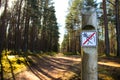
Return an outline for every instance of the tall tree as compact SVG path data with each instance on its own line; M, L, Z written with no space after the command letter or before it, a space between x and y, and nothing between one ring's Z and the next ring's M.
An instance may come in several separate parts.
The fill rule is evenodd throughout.
M16 26L15 30L16 28L15 33L15 49L18 53L20 49L20 42L21 38L20 33L21 35L20 30L20 26L21 16L21 12L22 4L23 0L19 0L15 3L18 3L17 8L17 14L16 12L17 16L17 22Z
M4 32L3 33L5 33L5 38L0 34L0 39L3 41L9 41L6 43L8 46L9 51L11 49L12 49L16 51L19 51L20 49L24 51L27 51L28 49L32 51L57 51L58 49L58 41L59 35L57 21L55 14L55 10L53 5L52 0L16 0L13 5L14 6L10 8L9 13L6 13L5 15L5 10L2 12L4 12L0 17L1 22L0 23L0 28L1 32L0 33ZM4 20L6 14L8 18L9 16L8 20L5 20L7 22L3 24ZM5 25L5 27L1 27L1 25ZM2 47L3 48L5 48L4 44ZM0 42L2 44L6 42ZM4 28L5 29L4 31L2 29ZM10 23L9 24L9 25L6 24ZM0 46L1 48L1 44Z
M120 22L119 15L119 3L120 1L119 0L115 0L115 10L116 22L116 31L117 43L117 56L119 56L120 58L120 48L119 50L120 46L120 25L119 20Z
M5 46L6 32L6 24L7 26L6 21L6 17L8 4L8 0L5 0L4 10L2 15L0 19L1 20L0 23L0 62L1 68L0 66L1 70L1 79L3 80L3 72L2 59L2 50L3 50Z
M29 11L30 13L29 5L30 7L28 0L26 0L25 3L24 15L26 15L22 18L25 18L25 23L24 28L25 26L24 30L23 35L24 33L23 45L23 49L22 50L26 52L28 49L28 41L29 37L28 39L29 33L29 28L30 16Z
M103 0L103 16L104 20L105 32L105 50L106 56L109 56L110 55L110 51L109 38L108 25L107 13L106 6L106 0Z
M80 44L79 40L76 38L79 38L79 34L76 33L80 31L80 27L79 29L81 21L80 18L80 12L79 11L81 7L81 2L83 1L79 0L74 0L69 2L72 3L70 5L69 12L66 18L66 26L65 27L67 31L67 34L65 34L69 36L64 38L69 38L68 39L68 42L66 40L67 39L64 39L65 41L64 43L64 40L63 43L65 44L66 41L66 44L67 42L69 44L65 46L68 48L65 50L68 50L68 52L76 52L74 53L78 52L75 50L80 50L79 47L78 48L76 43L79 42ZM78 41L76 41L77 39ZM76 49L77 48L79 49Z

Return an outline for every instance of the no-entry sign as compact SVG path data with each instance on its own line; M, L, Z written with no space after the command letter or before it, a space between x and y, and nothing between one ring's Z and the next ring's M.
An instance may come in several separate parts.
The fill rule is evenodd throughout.
M97 46L96 36L97 37L96 31L85 31L81 33L81 46L83 46L84 48L84 46L88 47L93 46Z

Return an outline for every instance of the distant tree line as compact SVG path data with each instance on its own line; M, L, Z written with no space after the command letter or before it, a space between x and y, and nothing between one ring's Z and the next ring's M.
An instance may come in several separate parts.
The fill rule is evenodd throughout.
M119 5L120 1L118 0L113 1L111 0L101 0L103 1L98 3L97 0L70 0L69 5L70 3L70 6L68 10L68 13L66 19L66 34L64 35L64 39L62 43L62 51L65 52L71 52L75 53L77 52L81 52L80 44L81 42L80 35L82 23L81 20L81 9L86 6L91 6L96 8L97 16L99 25L98 23L98 26L99 37L98 46L98 50L99 54L105 53L104 54L107 56L113 55L116 56L120 56L120 21L119 15L120 17L120 7Z
M59 36L57 20L55 14L55 8L54 8L52 0L16 0L13 2L12 3L12 7L9 7L9 2L12 0L0 0L0 7L2 14L1 12L0 19L0 52L5 49L17 51L17 52L30 50L31 51L41 51L45 52L52 51L58 51L59 44L58 43ZM3 12L2 10L3 8Z

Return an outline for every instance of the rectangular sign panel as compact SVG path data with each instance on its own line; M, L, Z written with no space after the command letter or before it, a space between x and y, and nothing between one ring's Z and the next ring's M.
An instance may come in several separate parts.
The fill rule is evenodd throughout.
M96 31L85 31L81 33L81 46L84 47L84 46L89 47L91 46L96 47L97 45L97 35Z

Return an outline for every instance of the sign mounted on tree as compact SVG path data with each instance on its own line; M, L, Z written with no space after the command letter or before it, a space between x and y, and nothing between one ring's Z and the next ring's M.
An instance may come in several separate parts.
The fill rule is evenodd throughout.
M81 38L81 47L82 61L81 60L82 64L81 69L82 70L81 75L81 79L84 80L98 80L97 64L98 50L97 52L98 44L97 46L98 39L97 32L98 34L97 29L97 20L96 9L93 7L90 6L86 7L81 10L82 16L82 23Z
M82 47L93 47L91 46L96 47L97 46L97 42L96 39L97 39L97 35L96 31L83 31L81 34L81 43Z

